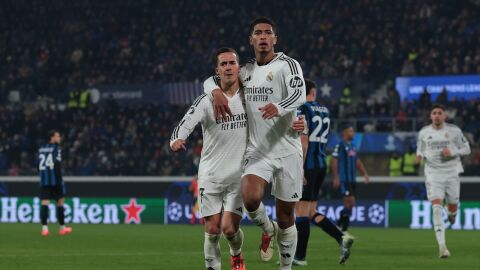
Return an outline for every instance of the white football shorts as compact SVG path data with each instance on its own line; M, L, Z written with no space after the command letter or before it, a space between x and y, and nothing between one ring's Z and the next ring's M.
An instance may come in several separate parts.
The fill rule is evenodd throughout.
M272 195L278 199L289 202L294 202L299 201L302 195L303 177L303 159L301 153L295 153L282 158L269 159L260 153L251 151L247 151L245 156L243 177L250 174L260 177L269 183L272 183Z
M243 202L240 189L240 185L241 179L239 178L235 182L227 184L223 184L222 181L216 182L208 180L203 182L199 177L198 194L199 194L198 199L201 216L205 217L221 213L225 211L231 212L241 216L243 215Z
M445 171L439 172L425 171L426 181L426 185L427 197L429 201L436 199L446 200L448 204L459 204L460 188L460 180L456 170L449 173L445 173Z

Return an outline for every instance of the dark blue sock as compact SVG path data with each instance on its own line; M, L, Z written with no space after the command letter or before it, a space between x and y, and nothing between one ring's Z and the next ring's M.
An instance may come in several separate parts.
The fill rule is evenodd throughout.
M350 221L351 209L345 208L340 212L339 227L340 225L342 227L342 231L347 231L349 226Z
M310 233L310 224L309 217L297 217L296 220L296 226L298 233L297 239L298 238L296 251L295 256L295 258L301 260L305 260L306 256L306 251L309 237Z
M319 213L315 213L315 214L312 219L312 223L318 226L319 227L338 242L340 245L342 240L343 232L338 229L327 217ZM319 222L317 223L315 219L319 216L323 216L323 219Z
M41 208L41 214L40 212L41 220L41 224L43 225L47 225L47 223L49 212L49 207L46 205L42 205Z

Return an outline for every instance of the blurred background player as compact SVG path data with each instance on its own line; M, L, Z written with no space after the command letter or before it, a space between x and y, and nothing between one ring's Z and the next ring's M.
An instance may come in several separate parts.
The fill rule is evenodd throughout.
M275 53L274 48L277 42L277 29L275 24L270 18L260 17L253 20L249 29L249 40L255 54L255 59L251 59L242 69L241 81L245 88L246 111L248 116L248 133L249 137L245 158L244 171L242 175L242 196L248 215L255 225L259 226L263 232L260 247L260 258L264 261L270 261L274 253L276 239L279 245L280 257L280 269L291 269L297 242L297 230L295 226L294 209L301 196L303 172L301 144L298 133L290 129L296 118L296 109L305 102L305 88L302 69L297 61L280 52ZM228 102L211 78L204 83L205 93L213 94L217 115L228 116ZM267 215L262 201L264 197L265 189L272 182L272 193L275 197L276 213L278 223L270 219Z
M61 235L65 235L72 232L72 228L65 226L64 206L65 186L62 176L61 159L61 148L60 150L61 137L58 131L53 130L48 133L48 143L41 146L38 151L38 170L40 177L40 188L41 210L42 236L47 236L49 233L47 222L49 214L49 204L52 199L56 201L56 213L58 222L60 226L59 233Z
M332 154L332 171L334 179L333 184L334 188L336 189L340 188L340 193L343 197L344 207L336 224L341 227L342 231L346 232L348 229L352 210L355 205L356 172L357 168L364 177L366 185L369 181L369 176L363 164L359 158L357 149L353 142L355 134L353 127L349 124L343 124L341 127L341 139L340 143L336 145L333 153Z
M189 191L192 192L193 197L193 201L191 215L190 224L195 224L196 218L199 211L198 192L198 179L197 175L195 175L189 187ZM204 219L203 218L199 218L199 223L202 224L204 223Z
M202 150L198 174L199 181L198 185L201 213L205 221L205 232L204 247L205 265L208 270L221 270L220 236L223 232L230 246L231 264L232 270L242 270L246 269L244 264L241 250L244 238L243 233L239 226L243 212L243 203L240 191L240 184L242 171L243 157L245 152L247 140L247 122L243 101L243 95L240 90L239 73L240 68L237 54L235 50L230 48L221 48L216 52L215 57L216 74L220 77L223 93L230 103L232 116L220 120L215 118L212 103L204 94L198 97L173 132L171 137L170 144L171 149L176 152L186 149L186 140L199 122L202 126L204 145Z
M442 216L444 198L448 206L448 219L451 224L455 223L459 200L460 192L460 185L459 174L463 172L463 168L460 157L471 154L470 147L462 132L457 126L445 122L446 117L444 105L434 104L430 114L431 124L422 128L419 133L417 144L417 153L416 163L418 164L425 158L425 170L427 197L432 204L434 229L439 248L439 258L448 258L450 253L446 246L444 221Z
M296 219L296 225L298 232L298 240L293 265L307 265L306 254L310 232L310 221L319 227L336 240L341 247L341 252L340 263L344 263L348 258L353 241L353 237L340 231L326 216L317 212L317 206L320 187L322 186L327 171L326 156L326 150L330 126L330 114L328 108L319 104L316 100L316 96L317 90L316 85L312 80L305 79L306 91L306 103L298 108L298 114L306 120L308 131L301 135L304 165L304 172L302 197L295 207Z

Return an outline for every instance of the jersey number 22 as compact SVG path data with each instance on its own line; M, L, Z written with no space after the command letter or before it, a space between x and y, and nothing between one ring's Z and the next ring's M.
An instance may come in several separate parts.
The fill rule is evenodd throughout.
M329 131L330 125L330 118L326 117L322 119L321 117L317 115L312 118L312 122L317 122L317 126L316 127L311 134L310 133L309 140L310 142L314 142L327 143L328 139L327 136ZM325 123L326 126L323 131L321 135L320 137L319 134L322 130L322 128Z

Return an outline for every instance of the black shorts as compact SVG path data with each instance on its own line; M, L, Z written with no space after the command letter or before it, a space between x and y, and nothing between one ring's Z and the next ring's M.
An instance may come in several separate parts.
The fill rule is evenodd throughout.
M355 196L356 182L354 181L344 181L340 180L340 194L343 196Z
M299 200L304 201L318 201L320 187L321 187L324 181L326 174L326 167L324 167L320 169L305 169L304 172L304 176L307 182L307 184L303 186L302 198Z
M54 200L58 200L62 198L64 198L66 192L65 191L65 185L62 183L61 185L53 186L44 186L40 187L40 199L43 200L49 200L53 199Z

